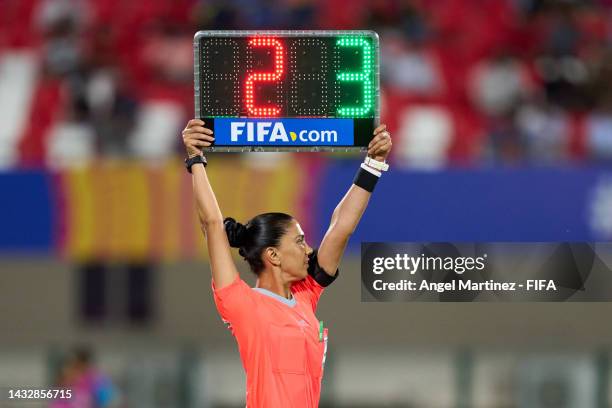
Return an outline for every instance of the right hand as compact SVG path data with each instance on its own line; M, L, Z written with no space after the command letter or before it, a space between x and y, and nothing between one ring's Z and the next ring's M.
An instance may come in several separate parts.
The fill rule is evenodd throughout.
M188 122L186 127L182 132L182 137L188 156L191 157L202 154L201 148L210 146L214 140L213 131L204 127L205 122L198 119L193 119Z

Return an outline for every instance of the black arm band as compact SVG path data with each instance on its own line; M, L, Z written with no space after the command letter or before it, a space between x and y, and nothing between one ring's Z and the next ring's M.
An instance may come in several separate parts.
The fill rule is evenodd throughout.
M360 187L369 192L373 192L375 186L379 179L379 177L375 175L360 167L352 183Z
M309 256L309 260L308 273L320 286L325 287L329 286L336 279L339 274L339 270L337 269L333 277L326 272L319 266L317 256L317 250L314 250Z

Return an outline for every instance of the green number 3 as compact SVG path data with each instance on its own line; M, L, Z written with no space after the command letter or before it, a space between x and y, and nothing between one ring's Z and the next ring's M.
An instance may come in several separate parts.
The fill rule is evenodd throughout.
M365 38L353 37L340 37L335 44L339 47L361 47L363 54L362 68L361 72L343 72L337 73L336 78L339 82L362 82L363 86L363 101L361 106L355 107L339 107L337 111L338 115L343 116L347 116L358 117L367 115L373 107L373 84L372 71L373 67L372 46Z

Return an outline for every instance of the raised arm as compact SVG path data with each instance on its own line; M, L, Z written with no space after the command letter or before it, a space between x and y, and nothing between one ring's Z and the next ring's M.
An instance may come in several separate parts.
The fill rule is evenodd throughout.
M202 230L206 239L211 265L212 277L216 288L220 289L232 283L238 274L237 270L231 255L230 247L224 227L223 218L217 200L207 177L205 166L201 164L196 164L191 167L194 198ZM197 118L189 121L182 134L187 153L190 158L202 154L201 148L210 146L214 139L212 131L204 127L205 123Z
M347 244L349 237L354 231L359 221L367 206L371 193L365 189L354 184L352 184L348 191L336 207L333 213L329 227L322 241L318 251L318 262L321 268L329 274L335 274ZM386 130L386 125L381 125L375 129L373 138L368 147L368 156L380 162L384 162L390 152L392 144L390 134ZM372 173L377 173L376 169L372 169Z

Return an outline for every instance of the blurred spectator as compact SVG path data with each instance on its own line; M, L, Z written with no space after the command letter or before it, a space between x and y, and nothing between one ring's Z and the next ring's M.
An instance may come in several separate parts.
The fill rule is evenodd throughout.
M101 154L111 157L121 157L129 154L128 141L134 125L137 106L137 102L127 90L127 86L121 72L101 69L92 74L87 85L87 101L91 110L91 118L97 137L97 146Z
M206 2L202 1L195 4L193 11L193 20L197 28L201 30L218 30L223 29L228 30L237 29L240 25L239 17L240 11L235 5L230 2L216 0L214 1Z
M607 106L603 106L596 112L591 115L587 123L587 140L589 151L592 157L597 160L612 160L612 104Z
M550 101L565 109L583 109L588 105L587 95L585 91L588 78L588 71L586 66L583 61L573 56L569 56L555 57L551 55L543 55L536 60L537 70L544 84L544 88Z
M532 17L542 10L545 0L513 0L514 5L519 9L520 9L521 13L527 16Z
M513 118L521 103L527 96L531 88L526 69L522 63L514 55L501 51L494 58L478 63L470 74L470 91L473 102L486 119L490 144L490 152L496 160L513 161L520 159L524 148Z
M443 87L441 73L435 56L431 50L426 48L418 41L409 42L396 31L387 31L384 36L385 40L381 47L381 59L386 62L382 67L381 77L384 84L392 88L394 92L406 93L412 95L439 95Z
M83 68L82 40L79 35L87 22L88 11L87 7L88 3L84 1L72 0L45 0L40 3L37 16L39 27L45 37L44 53L45 69L51 74L60 76L76 74Z
M586 87L589 75L586 63L579 56L580 46L584 38L579 22L579 12L577 4L567 1L552 2L537 22L541 32L542 41L541 50L535 61L537 71L542 81L549 100L554 103L566 109L584 109L588 104L588 96L586 92Z
M522 105L517 115L517 124L525 143L528 158L535 163L558 163L567 158L570 132L570 122L566 113L558 107L550 104L543 96L523 106Z
M71 109L68 113L66 119L56 122L50 131L46 141L47 163L49 167L54 169L73 166L84 165L95 158L95 135L94 130L89 119L89 110L86 102L83 98L72 101Z
M451 136L454 130L452 120L447 110L434 107L418 107L400 113L398 120L400 125L396 132L399 137L396 156L400 164L407 166L430 170L441 168L448 162L446 158L451 142Z
M145 44L142 48L142 58L149 69L153 74L153 80L159 82L184 83L193 81L193 46L191 41L193 34L184 30L177 26L168 24L160 24L153 27L146 36Z
M596 106L589 116L587 123L587 144L591 157L597 160L612 160L612 84L609 82L612 77L612 51L609 51L601 57L601 59L594 74L593 87Z
M64 389L68 389L72 391L72 397L68 399L58 399L50 403L50 408L107 408L119 406L119 396L115 387L108 376L99 371L94 365L91 353L88 348L81 348L75 350L65 361L59 372L57 386Z
M84 91L86 102L89 108L89 114L96 136L96 146L100 154L111 157L121 157L129 154L127 143L131 131L133 127L138 102L132 94L127 83L129 74L118 64L115 44L118 40L116 32L108 26L101 24L94 28L88 49L87 58L89 72Z
M575 55L578 49L582 36L577 20L578 6L578 2L570 1L558 1L554 2L550 2L550 6L544 22L545 36L545 44L546 52L554 56L559 56Z
M527 95L531 87L525 67L514 55L501 52L492 59L483 61L476 65L470 77L471 96L475 104L483 113L492 118L506 117L512 114Z
M286 24L287 29L311 29L316 27L317 21L316 9L314 0L290 0L286 2L288 9Z

